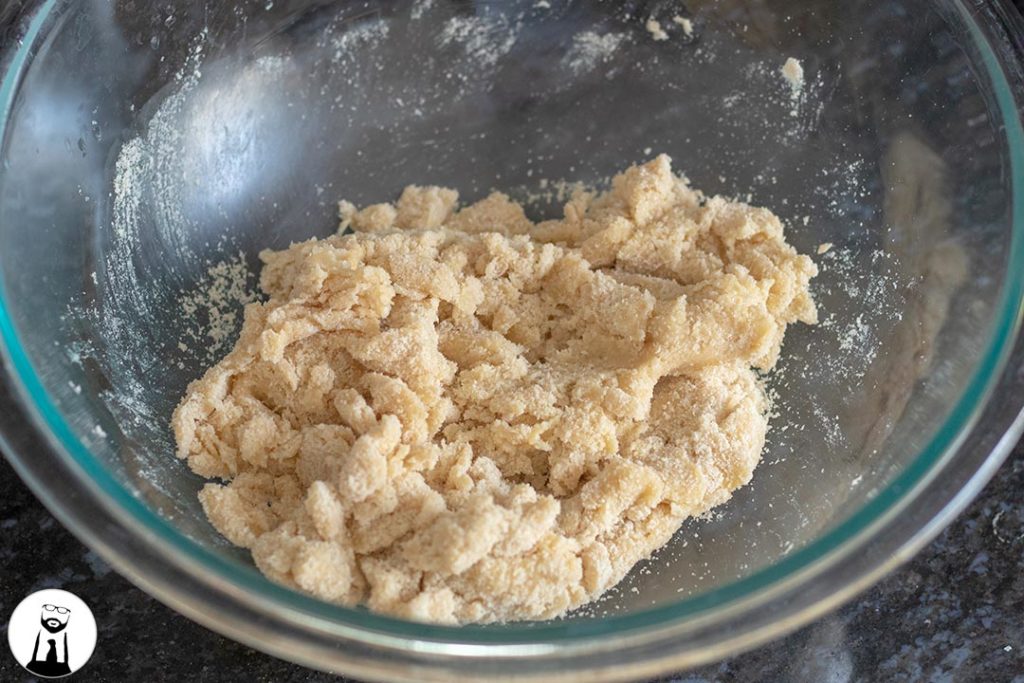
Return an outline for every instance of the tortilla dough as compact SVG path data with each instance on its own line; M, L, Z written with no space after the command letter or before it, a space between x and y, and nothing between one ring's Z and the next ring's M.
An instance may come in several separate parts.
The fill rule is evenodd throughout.
M673 535L683 520L720 504L749 480L761 454L767 425L765 394L752 369L769 370L776 362L787 323L817 320L808 285L817 267L785 242L782 224L770 211L702 195L673 174L667 156L618 175L605 195L579 193L565 206L563 219L533 224L518 205L499 192L458 211L456 192L436 187L407 187L397 202L357 209L341 202L342 234L263 253L262 287L270 300L249 305L235 350L191 386L172 418L180 456L203 477L222 479L205 486L199 496L210 520L231 542L249 549L257 565L269 578L328 600L416 620L457 623L553 618L600 595Z

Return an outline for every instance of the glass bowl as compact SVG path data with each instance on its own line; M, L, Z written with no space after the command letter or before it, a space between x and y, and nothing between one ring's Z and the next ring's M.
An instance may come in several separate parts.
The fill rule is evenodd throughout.
M141 587L208 627L285 659L362 678L387 680L636 679L710 661L783 634L849 598L914 552L956 514L994 471L1020 432L1024 349L1017 340L1024 268L1021 18L1009 3L948 0L603 2L428 0L413 2L171 2L31 0L0 9L4 32L0 94L0 319L7 409L0 416L5 451L19 473L64 524ZM768 377L775 415L763 461L752 482L713 514L686 523L672 541L594 605L549 622L452 628L407 622L321 602L267 581L206 522L195 495L203 482L174 457L168 417L187 384L230 347L242 302L252 295L257 250L334 231L339 198L362 204L392 199L406 183L449 184L470 201L497 187L524 201L535 218L556 215L572 180L600 186L612 172L664 151L697 187L771 207L784 219L790 243L814 255L822 270L814 285L823 323L791 328L780 367ZM801 61L806 82L794 89L780 71L790 56Z

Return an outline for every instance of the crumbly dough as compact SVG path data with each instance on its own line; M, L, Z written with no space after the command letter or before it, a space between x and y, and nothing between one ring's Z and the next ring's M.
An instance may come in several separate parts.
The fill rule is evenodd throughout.
M648 32L655 41L664 41L669 39L668 35L662 27L659 21L658 21L652 17L647 20L645 24L645 27Z
M789 85L794 97L798 97L803 88L805 79L805 73L801 62L795 58L789 57L786 61L781 69L781 73Z
M691 19L677 15L673 16L672 21L681 27L687 37L692 37L694 32L693 23Z
M808 285L817 267L785 242L781 221L767 210L700 194L673 173L666 155L616 176L610 191L598 196L579 192L565 207L563 219L533 224L518 205L499 192L459 211L454 190L409 186L396 203L357 208L342 201L340 234L263 253L262 287L270 300L249 305L235 350L191 386L172 418L180 456L203 477L225 480L205 485L199 497L211 522L232 542L249 549L259 569L275 580L328 600L417 620L456 623L552 618L599 596L673 535L683 520L722 503L751 478L767 431L766 396L752 368L774 367L788 322L817 320Z

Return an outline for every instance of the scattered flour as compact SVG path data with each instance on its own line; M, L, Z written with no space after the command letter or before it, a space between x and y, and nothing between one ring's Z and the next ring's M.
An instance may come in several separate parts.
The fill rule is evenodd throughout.
M434 6L434 0L418 0L414 5L409 16L413 20L419 20L428 11Z
M142 138L134 138L125 143L122 147L115 163L115 170L113 204L113 217L112 225L116 240L125 240L134 237L134 230L138 221L141 196L140 188L151 166L150 151Z
M197 86L202 75L200 68L208 35L205 30L198 35L183 67L174 77L177 87L160 105L148 123L145 134L124 143L115 162L112 222L115 237L114 254L108 261L108 277L130 277L130 258L140 226L140 204L143 197L151 197L151 213L157 229L164 233L168 241L184 244L190 222L181 214L180 188L174 180L187 172L178 162L183 141L179 120L189 95Z
M565 61L570 69L578 75L592 70L597 64L608 62L627 35L620 33L611 33L601 34L591 31L586 31L574 36L573 43L565 57Z
M106 347L116 350L116 354L102 353L91 347L81 347L80 354L95 357L105 372L116 379L116 390L102 392L104 399L112 413L119 416L121 429L148 429L162 421L157 415L151 382L146 381L145 373L127 372L127 368L158 368L167 360L150 331L178 318L178 312L167 310L167 299L147 281L147 272L140 259L140 234L162 246L161 258L185 263L195 258L189 238L194 224L182 212L183 177L189 177L195 169L184 168L181 151L186 139L180 123L189 101L202 76L201 65L209 36L205 30L197 34L182 66L166 86L168 92L150 117L144 131L137 137L123 142L114 164L110 203L110 241L96 270L97 309L89 312ZM146 321L146 327L140 332L140 321Z
M181 311L187 323L184 327L184 334L199 348L205 349L207 359L218 359L226 349L225 345L237 331L239 322L236 311L256 299L253 287L254 278L241 253L234 257L210 266L205 275L193 289L182 294L179 300ZM183 342L179 342L179 351L189 347Z
M839 347L842 352L856 352L859 356L869 355L873 356L875 351L872 341L872 330L865 321L863 314L859 314L853 322L847 325L841 338Z
M384 19L370 21L344 31L330 39L334 51L331 62L337 63L349 60L360 45L371 45L379 43L387 39L390 29L389 23ZM414 13L420 8L419 4L413 9Z
M513 48L518 36L518 25L513 23L509 18L503 15L493 17L477 16L455 16L448 21L438 38L439 45L444 46L455 44L462 45L468 57L475 61L477 65L483 68L492 67Z

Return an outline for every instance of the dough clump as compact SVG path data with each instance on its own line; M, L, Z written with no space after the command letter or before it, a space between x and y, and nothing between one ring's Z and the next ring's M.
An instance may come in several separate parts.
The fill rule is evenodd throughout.
M179 454L197 474L224 482L206 484L199 495L209 520L231 542L250 550L258 568L272 579L324 599L416 620L459 623L553 618L599 596L674 535L684 520L721 504L750 479L761 454L767 426L765 393L754 372L774 367L788 323L817 321L808 285L817 267L785 242L781 221L768 210L700 194L675 175L665 155L619 174L606 194L577 193L565 207L563 219L533 223L518 204L499 192L460 210L452 189L409 186L397 202L358 209L342 201L340 234L262 253L265 303L249 304L236 348L189 387L172 420Z

